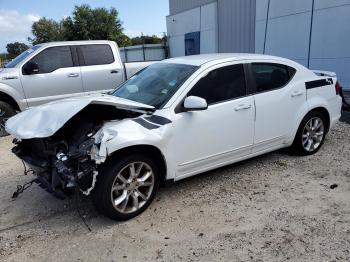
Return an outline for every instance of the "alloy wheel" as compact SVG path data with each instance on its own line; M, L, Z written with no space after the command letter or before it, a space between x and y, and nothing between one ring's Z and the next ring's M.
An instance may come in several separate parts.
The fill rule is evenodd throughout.
M119 212L126 214L135 212L144 206L150 198L154 187L155 179L154 173L151 167L147 163L143 162L135 162L129 164L122 169L117 175L113 183L111 191L111 200L114 208Z
M303 131L302 136L302 144L304 149L308 152L312 152L318 149L322 143L322 142L324 138L324 127L323 120L319 117L312 117L306 124Z

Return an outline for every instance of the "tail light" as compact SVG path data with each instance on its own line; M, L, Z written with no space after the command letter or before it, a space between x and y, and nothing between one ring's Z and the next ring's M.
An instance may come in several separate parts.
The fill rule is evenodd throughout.
M338 81L337 81L335 85L336 96L337 95L341 94L340 93L341 86L340 85Z

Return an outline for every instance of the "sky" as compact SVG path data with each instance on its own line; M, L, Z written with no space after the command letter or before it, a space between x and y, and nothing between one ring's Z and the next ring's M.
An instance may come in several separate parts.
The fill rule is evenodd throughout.
M75 5L87 4L94 8L99 7L104 7L108 9L113 6L118 10L120 19L123 23L124 33L132 37L139 36L142 32L146 35L162 35L166 30L166 21L165 17L169 14L168 0L0 0L0 52L5 52L7 43L16 41L28 43L26 38L31 36L31 24L44 16L56 20L60 20L65 17L71 15Z

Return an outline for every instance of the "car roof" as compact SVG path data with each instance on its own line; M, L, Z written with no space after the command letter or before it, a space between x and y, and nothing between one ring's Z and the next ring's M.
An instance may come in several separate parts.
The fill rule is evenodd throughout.
M167 63L184 64L196 66L200 66L207 63L211 62L215 62L217 63L230 61L237 60L277 60L287 62L291 62L290 60L283 58L274 56L258 54L238 53L220 53L216 54L207 54L188 56L172 58L164 60L161 62Z

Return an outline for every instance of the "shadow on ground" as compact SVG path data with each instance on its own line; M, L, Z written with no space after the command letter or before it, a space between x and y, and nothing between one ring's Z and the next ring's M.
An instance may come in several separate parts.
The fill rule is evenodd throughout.
M350 110L345 111L344 109L342 112L342 115L340 121L344 122L348 124L350 124Z

